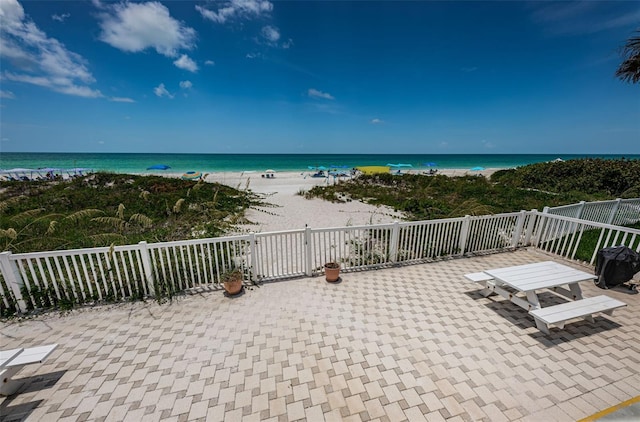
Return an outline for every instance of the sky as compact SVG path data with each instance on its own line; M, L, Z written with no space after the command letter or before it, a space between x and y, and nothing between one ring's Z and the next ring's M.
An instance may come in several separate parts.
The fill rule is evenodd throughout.
M203 1L36 1L0 0L0 152L276 153L415 153L426 154L489 153L640 154L640 84L625 83L613 76L621 60L620 49L640 26L640 3L636 1L532 1L486 2L388 1L280 1L258 0Z

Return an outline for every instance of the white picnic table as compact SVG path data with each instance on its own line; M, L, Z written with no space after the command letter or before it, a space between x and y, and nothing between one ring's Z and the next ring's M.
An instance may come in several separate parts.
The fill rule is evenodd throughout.
M477 283L483 283L485 287L479 292L486 297L492 294L498 294L526 310L535 318L536 326L542 331L549 334L549 325L554 324L563 329L565 321L575 318L580 317L594 323L593 314L601 311L611 316L614 309L626 306L624 302L603 295L584 299L582 295L582 291L579 283L596 279L595 275L561 264L551 261L535 263L501 268L489 269L482 272L464 275L468 279ZM538 296L538 292L549 289L568 298L569 302L542 308ZM516 296L522 292L526 297Z
M510 299L514 303L529 311L541 308L537 291L550 289L572 300L582 300L582 293L579 282L594 280L597 276L551 261L541 262L510 267L485 270L484 272L497 281L494 291L502 296ZM508 286L526 295L526 301L501 288L500 284ZM567 285L568 289L560 286Z

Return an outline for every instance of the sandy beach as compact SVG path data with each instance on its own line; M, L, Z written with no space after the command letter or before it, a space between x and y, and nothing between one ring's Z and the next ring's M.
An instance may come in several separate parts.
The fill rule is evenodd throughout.
M319 199L306 199L298 192L307 191L317 185L325 185L334 183L334 178L312 178L308 172L276 172L273 178L263 177L264 173L256 172L219 172L206 174L205 181L219 183L239 189L248 189L264 197L265 202L271 205L249 209L246 214L247 219L255 224L241 226L238 231L249 232L264 232L301 229L307 225L314 228L353 226L389 223L403 220L403 215L389 207L370 205L355 201L343 203L332 203ZM439 169L438 174L450 176L477 175L490 176L498 168L489 168L481 171L472 171L461 169Z

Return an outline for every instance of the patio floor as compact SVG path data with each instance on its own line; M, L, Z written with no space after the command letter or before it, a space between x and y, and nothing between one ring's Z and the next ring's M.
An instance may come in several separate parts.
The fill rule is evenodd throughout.
M112 305L76 310L63 316L53 313L0 325L1 349L59 343L58 349L42 364L27 366L16 376L26 381L17 394L0 400L0 420L123 420L316 421L489 420L574 421L640 395L640 297L618 290L603 292L629 304L610 316L598 316L595 323L576 321L548 336L537 330L532 316L499 296L484 298L477 293L478 287L464 280L463 273L553 259L535 251L521 251L371 271L343 274L341 284L327 284L322 276L266 283L235 298L226 298L220 290L183 296L161 306L153 301ZM586 297L604 293L590 283L582 283ZM552 293L542 295L543 305L558 301Z

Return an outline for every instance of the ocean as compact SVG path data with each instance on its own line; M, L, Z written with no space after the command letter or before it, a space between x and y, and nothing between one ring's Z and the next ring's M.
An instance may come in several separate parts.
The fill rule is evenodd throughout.
M37 169L42 168L88 168L98 171L135 174L144 173L162 173L162 170L147 170L148 167L162 164L170 167L166 172L179 173L194 171L213 173L222 172L264 171L269 168L278 171L309 171L309 167L321 166L351 168L359 166L377 166L389 164L409 164L415 169L439 168L468 169L479 166L487 168L512 168L534 163L550 161L558 158L565 160L581 158L630 159L640 159L640 155L541 154L344 154L157 154L135 153L4 153L0 154L0 170L19 168Z

